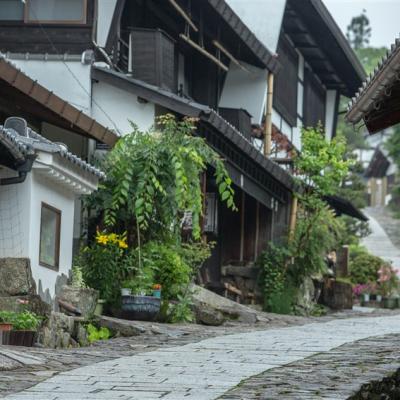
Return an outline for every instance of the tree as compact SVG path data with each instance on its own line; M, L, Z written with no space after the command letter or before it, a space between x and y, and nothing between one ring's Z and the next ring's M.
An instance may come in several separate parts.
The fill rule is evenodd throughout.
M221 199L230 209L236 209L234 204L232 183L221 157L206 143L205 139L193 134L196 128L194 119L186 118L179 122L171 113L158 118L156 127L147 132L143 132L133 125L133 132L120 139L107 158L105 167L107 179L98 192L92 195L92 203L96 204L98 211L103 214L106 227L118 232L128 231L128 242L134 235L138 241L142 235L146 235L145 239L161 238L167 236L180 237L182 219L185 213L191 213L193 239L200 239L200 218L203 206L203 198L200 181L201 175L210 165L214 168L216 181Z
M350 23L347 28L347 37L350 43L355 50L361 49L368 46L371 35L371 29L369 20L366 14L365 8L362 13L358 16L353 17Z

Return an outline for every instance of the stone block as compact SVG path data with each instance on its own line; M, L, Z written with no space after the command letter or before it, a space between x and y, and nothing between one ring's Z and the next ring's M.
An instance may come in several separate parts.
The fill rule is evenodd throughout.
M99 296L98 291L88 288L75 288L71 286L63 285L58 296L59 299L71 304L80 310L83 318L89 318L93 316L94 311L96 307L97 301Z
M137 336L142 334L146 332L146 330L139 322L133 321L123 320L110 317L102 316L98 318L98 323L101 327L105 327L114 333L118 333L122 336L126 337Z
M193 307L196 315L206 309L211 312L220 313L227 319L238 320L236 321L253 324L257 322L257 313L250 308L218 295L206 289L196 285L193 285L191 289L193 298Z
M51 309L49 304L41 300L40 296L36 295L29 295L27 296L14 296L0 297L0 310L7 311L17 312L21 312L27 310L31 311L41 316L46 316L50 315Z
M218 311L214 310L210 310L204 307L205 308L198 307L196 310L196 322L204 325L215 326L219 326L223 324L226 320L226 319L222 313Z
M26 258L0 258L0 297L28 295L37 293L36 292L35 284L32 275L30 264L30 260Z
M324 283L323 292L322 294L323 304L331 308L336 310L347 309L352 309L353 303L353 298L352 287L351 283L339 282L333 279L326 279Z

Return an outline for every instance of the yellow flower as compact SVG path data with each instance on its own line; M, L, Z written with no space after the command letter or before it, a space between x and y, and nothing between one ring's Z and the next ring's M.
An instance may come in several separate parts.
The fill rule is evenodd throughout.
M128 247L127 243L123 240L119 240L118 243L119 247L123 249L129 248Z
M108 235L108 239L111 243L115 244L117 243L119 239L118 240L118 235L114 234L116 233L112 233Z
M97 243L105 245L108 243L108 239L107 235L103 235L99 234L101 235L97 235L96 239Z

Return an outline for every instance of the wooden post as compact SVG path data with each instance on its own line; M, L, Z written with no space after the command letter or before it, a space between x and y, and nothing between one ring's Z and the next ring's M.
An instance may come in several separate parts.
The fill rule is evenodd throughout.
M272 130L272 119L273 97L274 74L269 72L267 77L268 81L267 95L265 111L265 129L264 150L264 154L267 158L271 152Z
M257 200L256 203L256 223L255 230L256 228L255 237L255 244L254 257L254 261L256 261L258 256L259 237L259 230L260 232L259 226L260 220L259 222L260 210L260 204Z
M207 241L207 236L205 232L205 220L206 204L207 184L207 173L203 171L201 178L201 189L203 198L202 199L202 208L201 225L201 229L202 239L205 244Z
M244 261L244 248L245 232L244 228L245 220L245 193L242 189L241 209L241 217L240 236L240 261Z
M289 238L292 239L293 239L294 233L295 232L297 216L298 200L296 196L293 196L291 210L290 218L289 231Z

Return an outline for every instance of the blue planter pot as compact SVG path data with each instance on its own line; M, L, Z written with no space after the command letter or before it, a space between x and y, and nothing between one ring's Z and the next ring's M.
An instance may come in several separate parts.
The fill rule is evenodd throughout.
M129 296L122 296L122 318L133 320L153 321L159 312L161 304L161 299L156 297L150 296L135 296L131 295Z

